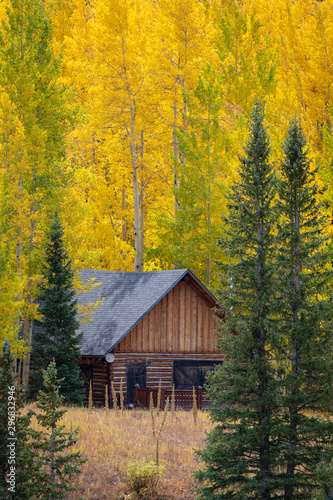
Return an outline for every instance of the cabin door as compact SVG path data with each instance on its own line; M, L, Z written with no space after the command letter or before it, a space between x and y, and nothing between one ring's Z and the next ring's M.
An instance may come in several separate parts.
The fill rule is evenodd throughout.
M134 388L137 383L140 388L146 388L146 360L127 360L127 404L133 404L133 398Z

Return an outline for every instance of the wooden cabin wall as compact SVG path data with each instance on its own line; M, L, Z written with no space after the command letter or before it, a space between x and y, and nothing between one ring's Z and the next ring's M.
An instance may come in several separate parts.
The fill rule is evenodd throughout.
M104 405L105 401L105 386L110 384L109 377L109 371L108 364L105 359L100 359L93 357L85 357L81 359L80 364L81 367L89 366L92 368L91 375L92 376L93 402L94 405ZM84 380L86 393L85 398L85 403L89 402L88 401L89 393L89 382L86 380Z
M217 355L202 354L198 355L164 354L146 353L138 354L116 353L114 362L109 364L109 371L112 372L112 376L116 392L119 393L120 389L120 381L123 377L123 390L126 395L127 385L126 377L127 371L127 364L133 360L146 360L146 387L158 388L160 378L161 380L161 386L166 389L171 390L173 383L173 364L174 360L194 360L196 359L202 361L223 361L224 357L221 353Z
M214 332L218 327L212 309L211 303L199 292L193 288L189 282L181 281L137 324L115 348L113 353L191 353L196 354L205 353L219 353L216 336Z
M127 367L130 362L134 360L140 360L145 362L146 366L146 387L158 388L161 379L161 387L172 391L173 379L173 361L178 360L223 361L224 356L220 353L218 354L189 354L185 355L181 354L134 353L130 354L126 353L116 353L114 362L110 363L94 358L84 358L83 366L88 365L92 367L93 404L100 406L105 404L105 386L108 385L110 402L112 401L111 386L111 381L113 381L116 394L120 393L121 378L123 381L123 391L125 398L127 393ZM86 386L86 396L85 403L88 403L88 386Z
M125 397L127 392L127 368L129 363L134 360L141 360L146 362L146 387L157 388L160 380L163 388L171 390L173 382L173 361L177 359L190 360L196 359L201 360L220 361L224 359L217 346L217 339L215 333L217 326L211 303L204 295L189 282L181 281L126 335L114 349L115 360L111 363L106 363L104 358L85 357L85 363L93 364L93 402L98 405L105 404L105 385L109 386L109 395L111 401L111 381L113 381L117 395L120 391L121 378L123 382L123 390Z

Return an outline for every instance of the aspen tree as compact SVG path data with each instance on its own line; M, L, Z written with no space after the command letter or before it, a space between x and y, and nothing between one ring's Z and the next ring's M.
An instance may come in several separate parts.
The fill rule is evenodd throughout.
M143 270L143 237L146 204L152 203L151 197L156 197L156 184L150 189L151 180L159 179L158 159L160 155L157 149L152 151L151 140L156 133L156 94L152 83L151 48L147 37L151 35L149 1L144 9L139 2L131 3L126 0L122 0L111 5L96 1L93 19L89 19L86 24L87 34L85 44L87 50L82 53L80 44L75 48L79 59L84 60L80 72L80 82L74 77L73 81L83 89L87 86L87 73L95 83L88 95L83 98L87 100L87 109L95 130L94 151L89 163L99 185L96 188L96 197L102 186L102 196L97 220L103 217L103 232L106 224L112 224L116 245L122 249L122 253L133 254L135 271ZM130 246L134 246L132 253Z
M35 315L37 309L33 303L39 273L38 268L40 261L40 246L47 217L54 208L55 204L65 197L65 190L68 180L64 172L65 145L64 136L71 126L74 115L68 108L71 99L59 81L61 60L53 56L51 21L43 0L10 0L7 6L7 21L4 21L0 32L0 87L6 92L12 111L12 120L17 122L14 130L2 136L2 144L5 151L15 149L16 136L14 132L20 128L20 143L16 143L16 149L2 167L6 172L13 192L19 192L17 205L13 211L12 224L14 228L16 248L11 249L16 256L17 266L16 272L24 284L23 296L25 300L25 306L20 315L25 318L23 328L25 344L29 347L31 340L32 319ZM23 362L23 379L27 386L30 360L29 352ZM18 162L24 167L18 169Z
M184 163L185 159L184 154L180 151L177 133L180 127L184 127L187 110L187 104L184 98L184 90L189 91L194 88L197 73L206 63L211 62L215 54L213 39L215 31L210 14L210 10L203 3L192 0L174 0L170 1L162 0L156 4L156 15L154 27L155 41L155 50L158 55L155 65L159 80L159 84L162 99L159 110L168 127L170 142L172 139L172 154L175 164ZM176 191L179 187L179 177L175 167L173 174L173 186ZM175 216L179 207L179 201L175 197L174 206Z
M188 111L185 120L186 126L180 129L177 135L179 143L179 149L186 159L185 163L180 162L176 168L179 181L179 188L174 188L175 198L180 202L176 217L165 215L156 217L156 224L161 228L154 244L147 252L148 259L157 259L162 263L171 266L176 262L178 267L191 268L199 278L204 279L208 287L211 285L211 260L218 257L219 252L216 245L216 240L221 234L220 213L222 209L221 200L227 184L228 164L226 149L228 142L226 135L223 137L220 125L220 116L223 103L221 92L221 80L212 66L207 65L199 75L197 85L192 95L186 91L185 95Z
M259 20L255 13L246 11L239 2L231 1L230 3L218 5L216 14L218 22L217 49L220 61L219 69L224 83L225 98L228 102L247 110L257 95L263 96L274 90L276 85L275 76L275 58L274 47L271 36L264 37L261 29Z

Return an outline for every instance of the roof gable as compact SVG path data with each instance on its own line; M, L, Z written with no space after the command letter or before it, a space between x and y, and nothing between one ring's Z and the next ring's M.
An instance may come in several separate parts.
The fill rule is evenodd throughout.
M93 270L85 269L81 274L83 282L86 283L94 277L94 283L99 285L88 292L79 294L77 298L80 307L104 299L102 303L92 312L92 322L80 325L79 333L84 333L80 346L83 355L105 355L112 350L161 299L181 280L185 278L195 284L211 303L217 302L214 297L188 269L165 271L140 272L121 272Z

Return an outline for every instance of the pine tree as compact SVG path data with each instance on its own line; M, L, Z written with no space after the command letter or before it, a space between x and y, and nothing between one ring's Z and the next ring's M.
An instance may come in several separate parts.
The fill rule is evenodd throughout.
M23 402L23 394L19 387L15 383L16 378L13 370L14 362L10 344L6 340L3 345L2 352L0 356L0 495L1 499L22 500L36 498L38 488L35 482L35 475L38 468L36 461L37 453L29 439L35 434L30 428L31 412L22 414Z
M333 457L333 422L319 415L333 415L333 366L332 349L333 345L331 288L332 284L331 255L326 244L328 242L327 221L320 211L320 206L316 200L318 188L315 181L315 169L312 169L304 135L300 126L295 119L290 126L283 150L284 156L281 165L281 180L279 184L279 204L280 220L278 228L278 238L279 248L276 273L279 293L277 297L278 331L281 342L279 350L280 365L284 364L284 394L283 405L285 409L284 422L286 422L284 440L287 444L285 452L287 478L284 496L285 500L302 499L313 493L317 481L314 468L320 462L329 464Z
M42 387L42 374L41 370L46 368L53 358L55 361L59 375L63 380L60 391L68 403L81 404L84 397L83 382L80 376L79 366L75 363L80 357L79 343L81 336L76 334L79 324L76 316L77 312L75 297L75 291L73 287L73 273L69 259L63 243L63 229L57 214L48 236L49 241L47 246L45 264L42 271L44 280L39 297L41 320L35 322L36 326L32 351L33 369L31 376L32 389L30 394L35 394Z
M44 390L39 392L37 406L42 411L37 416L38 423L43 427L50 430L50 434L40 431L33 443L35 447L39 450L39 463L44 465L35 479L42 486L43 492L43 498L54 499L67 499L69 491L75 491L76 487L71 486L73 478L80 472L80 467L87 459L81 458L80 451L73 452L66 455L63 453L66 449L73 446L77 442L79 429L69 432L64 432L64 425L59 425L59 421L67 410L60 407L63 403L63 398L59 393L59 385L62 381L57 378L57 371L55 362L51 362L43 373L43 380Z
M245 151L245 156L240 159L240 181L234 184L228 198L229 215L225 220L225 236L221 240L221 245L229 260L228 264L221 264L221 288L219 294L219 302L224 315L224 321L220 321L220 347L225 356L224 364L217 368L209 378L208 393L215 406L211 414L215 426L208 436L206 449L199 451L199 456L206 466L195 474L202 485L199 489L201 499L231 499L236 498L259 499L270 499L272 492L279 490L280 482L278 469L279 446L277 437L279 396L276 368L271 361L270 344L273 334L270 322L270 299L272 292L272 266L273 244L272 229L274 218L274 176L269 161L269 142L263 122L264 118L263 106L257 102L253 108L249 139Z

